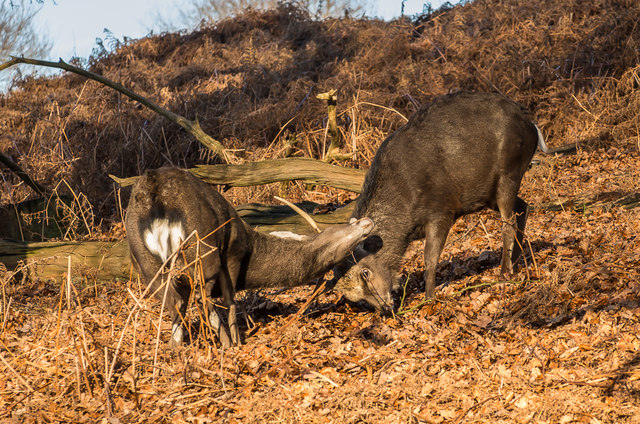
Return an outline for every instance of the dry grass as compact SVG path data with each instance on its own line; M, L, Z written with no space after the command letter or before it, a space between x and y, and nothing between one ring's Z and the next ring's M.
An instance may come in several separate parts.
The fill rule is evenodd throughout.
M383 137L402 124L420 104L439 94L463 89L501 92L531 107L552 145L574 142L585 148L638 144L638 31L635 20L640 8L635 2L615 1L525 2L480 0L414 21L341 20L316 21L289 4L265 13L251 12L190 34L165 34L131 41L90 62L90 69L124 85L191 120L197 117L205 130L229 147L245 149L244 159L251 160L283 156L286 142L295 136L297 154L320 158L325 141L326 106L314 95L334 88L338 90L338 124L348 150L358 154L345 165L366 167ZM0 98L0 146L40 180L53 186L63 179L90 199L99 217L110 218L117 200L108 173L127 177L170 162L182 167L209 161L209 155L183 130L108 88L74 75L60 77L31 79L18 82L11 93ZM5 171L2 201L22 200L31 193L25 188L10 193L18 182ZM265 200L277 191L277 186L232 195L236 201ZM291 194L298 199L307 195L295 188Z
M325 294L300 317L295 312L304 306L313 289L304 287L284 293L248 292L238 296L251 320L242 322L246 344L234 349L218 350L214 341L200 334L198 312L191 308L188 315L194 342L173 352L165 348L171 324L162 321L161 342L156 354L160 302L141 296L145 288L136 282L99 285L76 281L71 302L67 302L65 286L50 282L28 282L23 285L3 282L2 314L0 404L7 422L94 422L108 418L122 422L540 422L635 422L638 413L640 330L638 211L617 209L585 215L571 211L534 213L529 220L528 240L535 250L535 262L509 282L499 278L500 221L493 214L484 213L459 220L451 233L438 274L441 286L435 301L424 304L419 279L422 268L419 243L408 252L405 274L408 280L406 303L397 320L340 302L338 293ZM550 185L562 185L561 178L548 176L556 165L571 174L585 166L570 156L533 168L526 178L524 190L534 204L552 197ZM576 157L600 164L611 160L607 153L580 153ZM637 176L618 179L621 190L634 189L640 181ZM640 166L638 156L625 160L630 168ZM581 187L599 184L596 178Z
M571 210L531 214L526 239L535 252L526 269L507 282L498 275L501 224L490 212L460 219L452 230L437 274L443 284L433 302L424 303L419 280L423 269L419 244L408 252L404 275L408 282L402 315L387 319L360 307L340 302L338 293L325 294L302 315L294 314L305 304L312 289L302 288L283 293L247 292L238 296L247 311L244 346L224 351L200 332L197 310L190 311L194 342L173 352L163 348L170 324L163 320L159 352L155 360L159 302L143 297L140 283L75 281L70 303L62 284L42 281L10 282L7 273L2 282L0 351L0 420L7 422L338 422L487 422L639 422L640 364L639 210L616 208L584 213ZM326 107L314 94L338 88L338 124L348 150L357 154L345 165L367 167L379 143L421 104L436 95L462 89L501 92L531 107L552 146L576 143L577 154L560 157L540 156L541 163L526 174L521 193L533 206L586 193L634 192L640 185L639 77L638 2L606 0L574 1L476 1L416 21L337 20L315 21L289 5L264 13L251 12L191 34L167 34L133 41L92 62L90 68L191 119L197 116L204 129L229 147L245 149L246 161L283 156L287 141L296 140L296 154L319 158L325 145ZM118 191L107 181L107 173L129 176L168 163L185 166L208 161L208 155L183 131L106 88L71 75L20 81L11 93L0 98L0 147L42 182L54 187L63 181L91 203L92 219L121 238ZM343 201L351 195L326 188L307 192L302 184L290 184L286 198ZM232 202L269 201L281 185L227 191ZM31 193L3 169L2 202L20 201Z

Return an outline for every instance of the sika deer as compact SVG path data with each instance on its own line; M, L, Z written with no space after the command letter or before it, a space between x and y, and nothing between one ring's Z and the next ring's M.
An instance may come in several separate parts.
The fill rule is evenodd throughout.
M371 219L352 220L351 224L333 226L319 234L300 240L286 239L257 232L241 220L234 209L217 191L186 171L172 168L146 171L133 186L126 219L126 230L133 263L137 265L146 284L150 283L158 271L191 233L196 231L201 240L199 246L206 296L222 296L228 311L229 334L223 323L219 309L207 300L209 320L224 347L240 343L240 335L236 318L235 291L247 288L278 287L292 287L307 283L344 259L365 237L373 227ZM182 324L191 290L188 278L184 274L170 281L166 291L166 301L172 322L171 346L181 345L184 337ZM177 263L185 266L184 261L189 264L196 258L196 248L192 243L178 257ZM165 291L160 280L156 279L151 288L162 302Z
M348 299L354 301L364 300L381 311L393 310L392 290L401 266L401 259L411 241L426 237L424 251L425 270L424 275L426 297L434 296L436 266L449 231L455 219L488 207L498 211L503 221L502 273L509 273L520 256L528 205L517 194L522 180L537 147L548 152L540 131L524 108L501 95L486 93L460 93L442 97L418 110L407 124L389 136L381 145L366 176L352 217L368 216L376 223L376 227L364 244L357 262L338 282L335 288L343 292ZM517 242L514 246L514 213ZM341 269L334 269L339 277Z

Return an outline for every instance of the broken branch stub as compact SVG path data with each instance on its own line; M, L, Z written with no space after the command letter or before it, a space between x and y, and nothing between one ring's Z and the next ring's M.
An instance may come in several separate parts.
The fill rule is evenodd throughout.
M331 139L330 145L324 157L324 161L327 162L334 159L339 160L350 158L351 154L339 154L340 146L340 138L337 126L337 119L336 115L337 101L336 89L333 89L327 92L318 94L316 98L320 100L324 100L327 102L328 116L328 132Z

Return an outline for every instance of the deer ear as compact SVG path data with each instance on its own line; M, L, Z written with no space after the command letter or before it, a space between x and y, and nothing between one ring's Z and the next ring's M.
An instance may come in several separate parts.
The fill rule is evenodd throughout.
M362 245L363 249L367 251L369 253L375 253L381 249L383 244L383 241L381 237L377 235L376 235L369 237L364 241Z
M354 218L351 218L350 223L350 225L355 227L359 229L364 233L362 234L369 234L373 228L375 226L374 225L373 221L369 218L365 217L357 220L354 220Z

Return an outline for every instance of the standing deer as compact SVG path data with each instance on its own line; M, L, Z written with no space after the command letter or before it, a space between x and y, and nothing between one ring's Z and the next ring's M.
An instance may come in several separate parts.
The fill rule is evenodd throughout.
M425 292L427 297L434 296L436 267L450 228L458 217L488 208L498 211L503 221L502 273L510 273L520 255L528 208L527 203L517 195L524 174L538 146L545 154L548 150L538 128L531 120L530 114L520 105L499 94L481 93L460 93L441 97L418 110L407 124L389 136L381 145L366 176L352 216L356 218L368 215L377 225L359 251L358 262L337 282L336 289L342 291L350 301L364 300L381 311L393 311L392 292L400 269L402 257L411 241L424 238ZM514 214L517 241L514 245ZM338 276L346 270L336 268Z
M319 276L345 258L366 236L373 228L373 222L366 218L331 227L319 234L301 239L283 238L257 232L241 220L232 206L214 189L186 171L173 168L146 171L136 182L132 191L125 224L133 263L138 267L144 280L156 294L161 302L165 295L172 323L171 347L183 344L184 334L182 323L192 288L185 274L169 280L167 288L162 288L164 282L154 276L194 230L200 239L196 246L192 243L177 255L176 263L182 266L192 263L200 255L206 296L222 296L228 315L229 332L225 326L221 311L208 301L208 318L222 345L226 347L241 342L236 316L235 291L247 288L290 287L302 285Z

